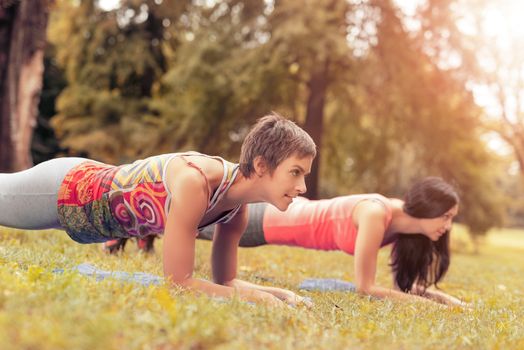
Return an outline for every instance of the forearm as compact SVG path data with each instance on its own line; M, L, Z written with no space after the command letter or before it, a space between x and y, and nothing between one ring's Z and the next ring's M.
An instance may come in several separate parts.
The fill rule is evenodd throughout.
M225 285L238 288L243 288L254 289L269 293L274 290L278 289L278 288L263 286L253 283L241 280L237 278L234 279L225 283Z
M268 293L273 294L277 293L283 289L272 287L264 286L249 282L238 279L234 279L232 280L227 282L226 285L231 287L243 289L252 289L265 292Z
M194 278L189 278L182 281L173 283L174 285L193 291L207 295L211 297L230 298L236 295L242 300L252 302L259 302L265 299L263 294L259 291L252 289L231 285L221 285L206 280Z
M464 306L467 304L457 298L440 291L434 290L426 290L419 294L419 295L423 297L437 302L442 304L456 306Z
M311 300L298 295L291 291L281 288L264 286L244 281L238 279L234 279L226 283L227 285L247 291L248 290L255 291L258 293L269 294L291 305L295 305L302 304L309 307L312 306Z
M358 292L362 294L373 296L381 299L385 298L389 298L397 300L406 301L416 301L426 303L432 303L436 301L414 294L406 293L401 291L389 288L386 288L378 286L372 286L365 289L360 290L357 288Z
M177 281L173 282L173 285L199 293L201 293L213 297L221 297L228 298L232 297L235 293L235 289L231 287L210 282L206 280L195 278L188 278L181 281Z

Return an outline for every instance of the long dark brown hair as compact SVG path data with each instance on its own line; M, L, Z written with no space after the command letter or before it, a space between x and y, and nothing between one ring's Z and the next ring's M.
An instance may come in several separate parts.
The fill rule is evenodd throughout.
M414 283L425 289L432 284L436 285L444 276L448 269L450 261L449 242L449 231L446 231L436 242L422 234L405 234L399 233L391 253L391 265L396 284L401 291L410 292ZM439 177L427 177L413 185L405 195L403 210L406 214L416 218L436 218L442 216L459 202L459 196L452 186Z

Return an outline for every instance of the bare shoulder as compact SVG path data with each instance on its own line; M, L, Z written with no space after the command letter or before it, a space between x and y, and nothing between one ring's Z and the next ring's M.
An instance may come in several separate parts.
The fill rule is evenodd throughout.
M200 193L207 193L208 191L205 174L195 167L188 165L188 163L182 159L176 157L169 162L165 173L166 175L165 183L167 184L168 189L171 194L178 193L187 193L188 195L192 194L196 196Z
M384 220L387 214L386 209L383 204L373 200L363 200L356 205L353 211L353 221L357 226L360 221L365 220Z
M186 155L182 157L175 157L168 163L166 171L166 177L165 181L170 189L182 183L190 186L190 182L198 183L202 183L202 181L209 186L208 191L210 191L218 186L222 179L223 175L223 165L220 160L198 155Z

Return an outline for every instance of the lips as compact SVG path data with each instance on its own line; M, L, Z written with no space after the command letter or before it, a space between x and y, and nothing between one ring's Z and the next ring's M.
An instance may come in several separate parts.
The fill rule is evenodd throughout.
M291 196L286 194L286 195L283 196L286 198L291 202L293 202L293 199L297 197L295 196Z
M446 231L447 230L441 230L436 232L438 233L437 234L439 237L443 235Z

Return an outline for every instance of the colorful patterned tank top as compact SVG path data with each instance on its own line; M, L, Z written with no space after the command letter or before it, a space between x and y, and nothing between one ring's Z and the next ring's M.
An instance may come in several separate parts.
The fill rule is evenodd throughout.
M62 227L72 239L80 243L95 243L117 238L139 237L163 234L171 200L171 196L165 182L167 165L174 157L192 156L197 155L220 160L224 167L224 174L221 182L211 197L206 213L213 209L230 187L238 174L238 164L230 163L219 157L213 157L194 152L158 155L142 160L138 160L131 164L115 166L88 160L76 166L69 171L62 182L58 196L58 215ZM227 222L233 218L239 209L239 205L205 226ZM190 166L197 167L189 161Z

